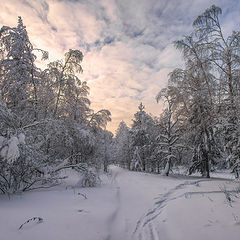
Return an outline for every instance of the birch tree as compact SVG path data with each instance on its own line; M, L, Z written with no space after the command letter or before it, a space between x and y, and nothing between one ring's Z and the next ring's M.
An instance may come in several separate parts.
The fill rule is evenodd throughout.
M222 13L222 9L214 5L207 9L199 16L196 19L193 23L195 35L198 36L200 44L205 48L208 53L208 60L215 68L219 78L219 103L221 123L223 126L223 133L225 137L225 144L228 155L227 159L232 167L236 177L238 177L238 169L240 166L240 148L239 135L240 137L239 128L239 102L238 102L240 91L239 75L240 71L240 31L233 31L231 35L225 36L219 17Z
M165 162L164 166L164 170L162 174L168 176L171 169L172 163L172 162L177 160L176 153L177 149L182 148L184 146L179 144L179 138L180 130L178 127L178 117L176 114L174 117L174 112L173 110L174 104L169 95L168 97L168 93L167 89L164 89L158 93L156 100L157 99L158 102L160 99L164 99L166 104L167 104L167 107L163 112L160 117L160 133L157 137L157 151L160 155L162 157L161 161Z

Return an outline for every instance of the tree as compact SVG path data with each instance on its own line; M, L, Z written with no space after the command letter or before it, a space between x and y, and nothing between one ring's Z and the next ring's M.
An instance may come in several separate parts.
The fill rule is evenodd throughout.
M201 15L197 17L193 24L195 28L195 33L198 37L200 43L207 52L208 54L208 60L215 67L215 71L219 73L219 100L220 116L222 120L221 123L223 126L223 133L225 136L225 144L228 154L227 158L230 162L235 173L236 177L238 177L237 169L240 167L240 158L239 127L239 120L238 116L239 108L239 102L238 102L240 90L239 78L240 62L240 31L233 31L231 35L226 37L224 36L219 17L222 13L222 9L214 5L213 5L204 11Z
M179 139L180 129L178 125L178 116L174 116L173 106L173 102L168 93L167 89L162 89L157 96L157 101L158 101L163 98L167 104L167 107L162 114L160 120L160 129L161 127L160 133L157 137L158 146L157 149L157 153L162 157L162 161L166 162L165 163L163 174L164 175L168 176L171 169L172 161L176 160L177 159L176 155L176 151L180 148L184 148L182 147L184 146L179 144Z
M79 83L77 87L73 84L68 86L64 91L65 100L63 104L62 105L62 111L71 118L79 122L85 122L86 124L88 116L91 112L90 105L90 100L88 99L89 91L89 87L88 87L86 82L81 82L83 83Z
M110 132L104 129L104 130L99 128L97 132L95 132L96 136L96 143L94 151L94 159L97 166L103 166L104 173L108 171L108 166L112 161L111 153L112 147L112 142L113 134Z
M231 113L235 114L235 101L234 96L236 96L236 91L239 91L239 83L238 79L239 73L239 64L240 42L240 32L233 32L231 36L225 37L220 23L219 16L222 12L221 8L214 5L213 4L210 8L206 9L204 13L197 17L193 23L193 25L195 28L195 34L199 37L199 41L202 46L208 51L208 60L215 65L218 70L220 74L220 78L226 86L227 93L230 100L231 107L233 112Z
M48 56L47 52L40 49L34 49L28 37L26 28L23 24L21 17L18 17L18 26L13 28L4 26L0 31L0 51L1 55L0 64L0 91L3 99L11 110L17 113L21 112L23 122L29 122L30 119L37 120L38 108L38 104L37 85L40 80L39 75L40 70L35 65L36 56L33 52L37 50L42 53L42 59L46 59Z
M83 56L82 52L78 50L74 50L70 49L66 54L65 52L65 60L63 61L56 61L49 64L48 65L48 69L46 70L45 71L52 80L54 85L55 92L56 94L53 113L53 117L60 117L65 115L66 114L61 107L68 95L73 95L75 96L79 94L79 92L74 92L74 89L78 87L81 83L80 79L76 76L76 73L81 73L82 71L81 63L83 58Z
M213 162L213 155L216 148L211 145L215 143L213 140L213 129L215 121L214 114L211 103L211 95L208 90L208 85L202 73L202 69L197 67L198 64L195 63L196 58L191 58L191 53L188 59L188 55L185 55L186 66L186 70L176 69L170 74L169 82L169 86L166 90L168 95L171 99L172 106L179 115L178 115L182 121L189 124L189 129L192 135L193 157L193 164L190 168L190 174L196 170L200 170L203 177L209 177L210 163ZM207 67L204 71L209 71Z
M141 102L138 107L139 111L134 114L134 117L132 127L130 131L131 139L131 146L139 157L135 158L135 160L140 158L141 160L142 169L143 171L147 171L149 166L149 162L150 162L154 138L154 129L155 123L152 117L144 111L144 106ZM137 165L135 164L133 163L133 165Z
M105 171L110 160L111 141L112 137L111 133L103 129L111 119L111 114L106 108L95 113L90 107L90 100L88 99L89 89L86 82L80 81L78 74L82 72L81 63L83 56L80 50L69 50L65 55L65 60L49 63L48 68L42 71L35 66L36 57L32 51L39 50L43 55L42 61L47 57L47 52L33 48L20 17L16 28L2 27L0 31L0 145L0 193L10 193L44 187L49 187L58 184L62 178L60 172L64 169L70 168L84 174L84 180L83 185L94 186L99 179L92 169L103 165Z
M44 170L47 174L46 162L47 158L43 154L32 147L26 139L24 130L21 126L21 117L20 117L7 108L6 104L0 100L0 170L0 191L5 194L14 193L20 191L25 191L37 187L51 186L57 184L60 178L56 176L53 172L48 171L49 175L48 174L44 175Z
M130 131L125 122L123 121L121 121L116 132L116 135L114 139L114 153L116 160L116 162L120 164L121 166L126 167L130 170L131 166L131 161L132 151L130 145L131 141L130 136Z
M105 129L108 122L111 121L111 114L109 110L103 109L96 112L97 113L91 112L93 113L89 115L88 125L95 129L102 128L104 128Z

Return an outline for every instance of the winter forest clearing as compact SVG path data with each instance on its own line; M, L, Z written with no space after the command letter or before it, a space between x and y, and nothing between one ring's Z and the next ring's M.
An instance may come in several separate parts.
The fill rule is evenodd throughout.
M84 57L92 51L98 51L98 56L103 49L116 47L119 41L106 37L103 41L97 40L93 43L77 44L84 47L84 53L78 49L69 49L60 60L52 60L50 52L40 49L31 42L24 21L19 15L17 27L3 26L0 30L0 240L20 239L25 240L36 239L129 240L148 240L239 239L240 233L240 185L239 181L240 157L240 30L235 31L222 21L228 19L220 7L213 5L201 13L193 22L191 29L179 40L175 40L173 45L182 55L182 67L168 69L167 83L159 88L158 93L151 97L163 108L160 116L154 116L147 112L141 93L145 91L132 85L129 89L140 94L134 99L141 100L129 126L122 120L114 134L106 128L114 117L109 110L105 108L96 110L93 106L95 93L90 97L89 76L100 78L92 73L82 79ZM130 33L126 30L126 37L131 36L136 42L146 31ZM44 1L41 6L47 13L50 6ZM152 62L146 65L149 72L153 67ZM125 97L125 93L120 93L119 102ZM51 29L58 34L58 29L52 25ZM136 74L145 69L138 66ZM104 91L104 87L112 86L100 86L98 92ZM103 77L112 75L107 70ZM30 0L26 6L33 8ZM106 106L110 106L108 101L102 101ZM78 0L71 5L72 11ZM50 24L47 18L44 23ZM115 108L120 111L116 104Z
M197 177L184 177L179 175L167 177L145 173L133 172L114 166L110 166L109 173L102 176L102 186L95 188L82 188L78 187L79 176L73 176L61 185L50 190L36 191L11 196L9 200L7 196L1 196L0 219L1 239L6 240L17 239L22 240L43 239L76 240L80 239L89 240L111 240L145 239L156 240L160 239L199 240L205 239L232 240L238 240L240 232L240 203L239 182L221 178L205 179ZM20 225L33 217L39 217L43 219L41 223L34 221L27 223L19 230Z

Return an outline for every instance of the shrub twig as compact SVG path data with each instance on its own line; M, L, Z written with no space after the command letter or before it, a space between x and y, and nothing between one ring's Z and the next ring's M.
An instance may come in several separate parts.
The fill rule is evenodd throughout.
M43 222L43 218L39 217L34 217L29 219L21 225L20 226L18 229L20 229L18 230L22 229L23 226L28 223L32 221L37 221L37 223L42 223Z

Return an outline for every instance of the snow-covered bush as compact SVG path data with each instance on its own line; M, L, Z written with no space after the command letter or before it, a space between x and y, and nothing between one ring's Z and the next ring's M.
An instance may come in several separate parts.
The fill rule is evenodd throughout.
M104 166L106 170L108 163L108 150L112 135L105 130L107 122L111 120L109 111L105 109L95 112L90 108L89 89L87 83L80 80L77 75L82 72L81 63L84 57L80 50L69 50L65 55L65 59L56 61L48 64L45 70L37 68L35 64L37 57L33 52L37 51L42 53L42 60L47 59L47 52L34 48L30 41L21 17L19 17L17 27L11 27L5 26L0 29L0 151L0 193L12 193L36 188L53 186L59 183L62 178L60 173L62 169L71 168L83 173L84 177L83 186L96 186L99 181L98 175L88 167Z
M38 187L42 187L51 186L57 184L59 180L58 174L53 168L50 172L48 169L50 165L48 161L48 156L44 154L36 148L34 146L25 134L31 135L31 130L26 131L20 127L20 118L9 110L4 103L0 102L0 170L0 192L6 194L29 190ZM58 166L52 165L56 168Z
M27 190L31 187L36 183L41 180L41 171L39 167L41 165L39 160L43 158L30 148L26 146L23 133L9 137L5 137L5 138L1 136L0 155L0 191L3 193L10 193Z
M92 169L90 169L88 170L84 172L83 171L83 175L82 177L78 184L81 187L94 187L98 186L101 182L101 181L97 172Z

